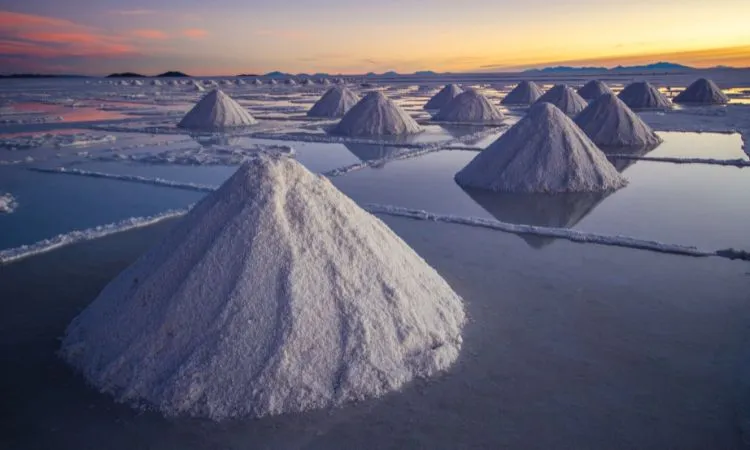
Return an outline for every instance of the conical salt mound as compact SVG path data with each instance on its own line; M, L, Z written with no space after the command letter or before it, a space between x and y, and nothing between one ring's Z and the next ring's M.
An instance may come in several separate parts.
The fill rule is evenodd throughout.
M264 83L261 80L256 78L256 79L253 80L252 84L257 85L261 85Z
M530 105L537 101L543 94L543 90L538 85L532 81L522 81L512 90L511 90L501 102L501 104L512 105Z
M286 81L285 79L285 84L290 85L297 85L297 82L293 79L287 79Z
M626 182L597 147L574 122L555 106L546 102L540 102L531 107L527 115L518 122L486 149L477 155L469 164L456 174L455 179L461 187L483 189L498 192L536 193L603 192L614 190L624 186Z
M162 82L159 80L153 80L149 83L154 86L158 86L162 85Z
M205 88L201 85L197 83L193 83L190 87L190 91L191 90L198 92L204 92L205 90Z
M503 121L503 113L483 95L475 90L471 89L458 95L441 109L434 117L435 120L452 122L473 123L498 123Z
M331 132L335 134L350 136L404 135L417 133L422 131L421 127L407 113L381 92L377 91L368 94L345 114L339 123Z
M92 385L121 401L153 407L167 416L184 415L219 420L232 417L260 416L303 411L381 396L418 377L428 377L450 366L459 354L464 316L462 301L438 273L378 219L360 208L323 177L312 174L293 159L263 156L245 163L221 188L207 196L158 244L112 281L67 328L60 353L65 360L81 372Z
M671 108L671 103L669 99L648 82L634 82L623 89L618 96L626 105L632 109L667 109Z
M216 89L205 95L183 118L177 126L182 128L205 131L220 131L226 129L247 126L257 123L250 113L230 97L220 90Z
M721 104L727 104L730 100L713 81L704 78L700 78L694 82L682 92L675 97L673 101L676 103L704 105Z
M454 84L447 85L436 94L425 104L424 109L427 110L439 110L464 91L458 85Z
M268 83L270 85L274 85L278 84L277 80L274 79L270 79Z
M612 90L604 82L597 80L591 80L581 87L577 92L582 98L589 101L598 99L601 95L606 94L611 94Z
M342 117L355 105L360 101L359 96L348 88L341 86L335 86L328 90L313 106L306 114L311 117Z
M655 134L653 130L634 113L613 93L602 95L594 101L575 118L575 122L589 137L594 143L601 147L653 147L661 143L662 139Z
M589 104L571 88L566 85L562 84L560 85L556 85L539 98L536 103L544 102L551 103L567 115L574 116L582 111Z

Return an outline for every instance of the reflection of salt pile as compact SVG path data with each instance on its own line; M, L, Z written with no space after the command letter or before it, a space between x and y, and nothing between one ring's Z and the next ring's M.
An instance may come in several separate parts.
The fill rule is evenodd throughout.
M306 114L311 117L343 117L360 99L358 95L346 87L340 86L336 86L329 89L313 106Z
M556 85L539 98L536 103L545 102L552 104L566 114L573 116L581 112L588 104L585 100L572 89L569 86L561 84L562 85Z
M114 395L119 401L149 405L168 416L181 415L219 419L297 412L381 396L418 377L431 376L451 365L460 351L464 314L461 300L448 284L390 229L332 186L328 180L309 172L293 159L263 156L246 163L220 189L208 195L160 243L112 281L68 327L59 353L97 388Z
M444 87L427 102L424 107L425 110L438 110L442 108L457 96L463 92L463 91L458 85L454 84L449 84Z
M612 92L610 88L603 82L599 80L591 80L581 87L577 92L583 99L588 100L594 100L598 98L604 94L611 94Z
M601 95L575 118L575 122L591 139L596 144L603 147L653 147L663 142L647 124L643 122L639 116L634 113L613 93Z
M471 123L498 123L503 121L503 113L483 95L476 90L470 89L457 96L443 107L434 117L435 120L441 121Z
M574 122L552 104L540 102L533 106L526 115L495 142L479 154L455 176L456 182L463 187L483 189L499 192L552 193L575 192L602 192L617 189L624 186L626 182L608 161L606 157Z
M4 194L0 194L0 213L10 214L14 211L17 206L17 203L12 195L8 193Z
M399 135L418 133L422 131L421 127L407 113L381 92L377 91L368 94L358 103L349 110L332 132L336 134L351 136Z
M177 126L181 128L211 131L237 127L249 126L257 121L240 105L219 89L212 91L204 96L183 118Z
M704 78L700 78L694 82L682 92L674 98L674 103L707 105L716 104L725 104L729 102L729 99L713 81Z
M529 105L534 103L543 95L543 91L537 84L532 81L522 81L512 90L511 90L501 102L502 104L513 105Z
M635 82L630 84L621 91L618 96L627 106L633 109L666 109L671 108L671 103L667 97L660 92L654 86L647 82Z
M381 161L391 156L399 151L399 148L390 146L382 145L365 144L345 143L345 147L360 160L364 162L377 161ZM385 165L385 160L380 164L370 166L370 167L381 168Z

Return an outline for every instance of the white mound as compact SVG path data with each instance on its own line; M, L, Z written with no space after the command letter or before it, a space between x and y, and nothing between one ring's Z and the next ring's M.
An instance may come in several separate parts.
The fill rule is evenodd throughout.
M341 86L336 86L329 89L313 106L306 114L311 117L342 117L355 105L360 101L359 96L348 88Z
M261 85L264 83L261 80L256 78L252 82L252 84L257 85Z
M184 415L214 419L298 412L381 396L418 377L428 377L450 366L459 354L464 313L461 299L435 271L380 220L360 208L322 177L312 174L293 159L263 156L245 163L223 186L200 202L165 239L123 272L67 327L60 354L94 386L124 402L149 405L167 416Z
M312 80L308 79L306 79L301 82L301 85L305 86L309 86L313 84Z
M150 84L154 86L161 86L162 84L163 83L159 80L152 80Z
M532 81L522 81L512 90L511 90L501 102L502 104L515 105L530 105L537 101L543 94L543 90L538 85Z
M407 113L381 92L376 91L370 93L348 111L332 132L339 135L354 136L397 135L411 134L421 132L422 128Z
M274 79L270 79L268 83L270 85L274 85L278 84L277 80Z
M17 203L14 197L9 193L4 194L0 194L0 213L10 214L16 209Z
M322 78L319 82L323 85L331 85L331 81L330 80L326 78Z
M293 79L286 79L285 82L285 84L290 85L297 85L297 82Z
M730 100L713 81L705 78L700 78L694 82L682 92L674 98L674 103L707 105L716 104L727 104Z
M230 97L220 90L216 89L205 95L183 118L177 126L182 128L205 131L220 131L224 129L247 126L257 123L250 113Z
M539 98L536 103L544 102L551 103L567 115L574 116L582 111L589 104L581 96L576 93L573 89L566 85L560 84L561 85L556 85L540 97Z
M198 92L204 92L205 90L205 88L200 84L196 82L193 82L191 86L190 84L190 90L191 90Z
M239 78L237 78L234 82L234 83L239 86L247 84L246 83L243 79Z
M457 96L442 108L434 117L435 120L442 121L470 123L500 123L504 118L502 112L483 95L476 90L470 89Z
M483 189L498 192L534 193L595 192L611 191L624 186L626 182L598 148L572 120L550 103L539 102L532 106L527 115L514 125L495 142L479 154L455 176L456 182L463 187Z
M603 82L599 80L591 80L581 87L577 92L582 98L589 101L598 99L601 96L605 94L611 94L612 90Z
M131 83L132 86L143 86L143 82L139 80L133 80Z
M642 121L640 117L634 113L613 93L602 95L594 101L575 118L575 122L589 137L596 145L604 147L653 147L663 142L646 123Z
M170 86L176 86L180 84L179 81L175 80L172 80L168 81L168 83Z
M425 110L439 110L460 94L464 92L457 84L449 84L444 87L427 102L424 107Z
M621 91L618 96L627 106L633 109L667 109L671 108L671 104L670 100L651 84L645 81L643 82L635 82L630 84Z

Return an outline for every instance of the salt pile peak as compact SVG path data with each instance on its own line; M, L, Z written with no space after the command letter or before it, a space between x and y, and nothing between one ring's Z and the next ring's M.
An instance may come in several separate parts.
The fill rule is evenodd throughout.
M195 91L198 92L204 92L205 90L205 88L200 84L194 81L190 87L190 89Z
M256 417L328 407L380 396L399 388L416 377L428 377L448 368L458 356L465 317L461 300L444 279L390 229L335 188L326 178L313 174L291 158L261 156L247 162L216 191L208 195L158 244L112 281L68 327L59 353L94 386L123 402L148 406L168 416L192 416L220 420L233 417Z
M627 86L619 93L618 97L629 107L633 109L667 109L671 108L671 103L669 99L651 84L645 81L634 82Z
M306 114L311 117L342 117L355 105L360 101L359 96L345 86L334 86L327 91L313 106Z
M675 103L702 105L723 104L727 104L730 100L713 81L705 78L700 78L694 82L688 87L674 98Z
M573 116L581 112L589 104L569 86L562 84L560 84L553 87L539 98L536 103L545 102L553 104L565 114Z
M455 84L449 84L445 86L426 103L424 107L425 110L439 110L456 97L463 92L462 88Z
M581 87L577 92L582 98L589 101L598 99L601 95L606 94L611 94L612 92L608 85L603 82L599 80L591 80Z
M183 118L179 123L178 127L182 128L205 131L220 131L226 129L247 126L254 124L257 122L248 111L219 89L215 89L204 96Z
M542 89L537 84L532 81L522 81L512 90L511 90L501 102L502 104L513 105L530 105L537 101L543 94Z
M575 122L589 137L596 144L603 147L654 147L663 141L638 115L633 112L613 92L602 95L594 101L575 118Z
M482 189L498 192L531 193L600 192L610 191L623 187L626 181L598 148L572 120L552 104L545 102L539 102L531 107L527 115L518 122L486 149L477 155L469 164L456 174L455 179L461 187Z
M434 117L435 120L442 121L468 123L498 123L502 122L504 118L502 112L483 95L474 89L470 89L457 96L443 107Z
M380 91L376 91L368 94L346 113L340 122L331 132L335 134L351 136L401 135L419 133L422 129L413 118Z

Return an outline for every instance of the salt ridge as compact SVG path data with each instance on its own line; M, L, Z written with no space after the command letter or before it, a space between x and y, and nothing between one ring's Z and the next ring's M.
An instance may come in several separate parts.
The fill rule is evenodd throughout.
M193 183L188 183L178 182L160 178L145 177L136 175L129 175L115 174L75 169L61 167L52 169L42 168L28 168L30 171L53 174L75 175L96 178L108 179L167 187L200 192L213 192L216 188L216 186Z

